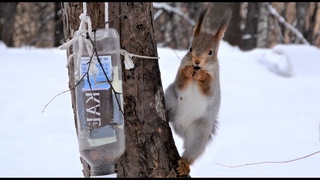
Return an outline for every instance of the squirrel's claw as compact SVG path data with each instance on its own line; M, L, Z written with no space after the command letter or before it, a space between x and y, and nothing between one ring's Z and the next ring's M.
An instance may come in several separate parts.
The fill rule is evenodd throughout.
M178 167L176 169L179 176L184 176L189 174L190 172L190 165L186 160L181 158L182 159L178 160Z

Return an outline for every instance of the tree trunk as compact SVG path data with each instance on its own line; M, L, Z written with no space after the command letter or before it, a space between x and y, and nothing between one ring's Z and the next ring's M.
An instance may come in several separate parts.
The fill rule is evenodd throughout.
M62 15L61 2L55 2L55 9L54 20L55 24L54 41L54 47L57 47L61 45L61 41L63 40L64 36L63 32L63 28Z
M176 161L180 158L173 139L172 133L165 115L164 98L158 60L132 57L135 67L130 70L125 70L124 63L122 67L124 107L125 129L125 144L126 148L116 167L118 177L177 177L174 169ZM145 3L108 3L109 24L109 28L115 28L119 31L121 48L131 53L146 56L157 57L157 48L154 33L153 24L152 3L149 2ZM68 2L62 3L63 15L64 33L66 41L70 40L80 24L79 15L83 12L82 3ZM103 27L104 21L104 3L87 3L87 15L92 19L92 28ZM74 76L73 63L68 67L69 85L70 90L74 85ZM75 90L71 90L72 107L73 107L75 127L77 126ZM83 165L83 173L85 177L90 177L90 166L82 157L81 162ZM67 52L68 57L72 52L72 48L69 48ZM116 17L125 14L119 18Z
M63 12L62 16L63 20L63 27L65 40L68 41L73 37L74 32L79 29L80 21L79 17L82 12L83 14L83 3L75 2L64 2L61 4ZM104 3L90 2L92 3L87 3L87 15L91 15L90 17L92 21L92 29L97 28L99 25L104 23ZM76 101L75 90L71 88L73 88L75 84L74 73L74 66L73 61L68 68L69 86L70 91L71 89L71 98L74 116L75 127L77 131L77 122L77 116ZM90 177L90 165L80 156L80 161L83 166L83 173L84 177ZM73 53L70 47L67 51L67 57Z
M246 16L245 25L243 32L242 40L243 42L242 46L238 46L243 50L251 50L255 48L256 47L257 39L257 35L258 11L258 3L254 2L248 2L247 7L247 12Z
M195 2L181 3L183 2L166 2L164 3L158 3L170 6L180 11L185 15L189 17L190 21L187 20L180 15L173 11L169 11L165 9L156 8L156 11L162 11L161 15L155 20L154 24L155 30L155 34L157 41L158 45L165 47L170 47L174 49L188 49L191 43L193 31L193 26L196 24L191 24L191 21L195 22L195 17L197 17L198 10L199 10L203 3Z
M320 27L317 22L319 17L318 13L319 9L319 3L317 2L315 2L313 12L310 20L310 24L309 29L307 33L306 38L310 43L311 41L313 46L314 45L318 47L320 47L320 31ZM318 28L315 28L316 27Z
M13 42L14 32L13 28L14 26L17 9L18 2L2 2L1 5L0 10L1 10L0 14L0 18L3 20L0 23L0 30L1 36L0 40L1 40L9 47L14 47L14 40Z
M225 35L223 39L233 46L241 46L242 42L242 37L243 31L241 27L242 27L243 22L243 18L241 14L242 3L236 2L238 3L230 3L230 6L229 6L232 10L233 11L233 15L228 26L228 30L227 30Z
M27 45L28 46L34 46L39 48L42 47L54 47L54 2L20 2L17 6L17 12L16 14L14 28L10 27L14 32L14 39L13 39L15 47L19 47Z
M126 149L124 154L117 164L117 176L122 178L135 177L176 177L175 164L179 157L165 113L164 106L164 98L158 60L148 59L133 57L134 68L130 70L123 70L124 108L126 143ZM134 3L109 3L109 20L115 19L108 25L117 29L120 35L121 41L121 48L131 53L145 56L158 57L157 48L154 34L153 17L153 7L151 2L140 3L136 2ZM119 19L115 18L123 14L125 15Z
M241 5L243 3L233 3L235 2L222 3L218 2L220 3L207 3L213 5L208 15L211 17L206 19L206 21L208 21L210 28L215 30L219 27L221 22L221 18L227 9L231 9L233 13L232 17L229 23L228 28L223 38L223 40L227 42L231 45L234 46L238 46L241 44L242 38L242 32L241 28L242 18L240 13Z
M307 30L306 23L308 18L309 2L296 2L296 19L297 23L296 25L296 29L304 35L305 38L306 36L308 31ZM295 44L301 43L300 39L296 37Z
M269 13L267 9L267 4L264 2L260 3L258 3L259 10L258 19L257 36L257 47L260 48L267 48L268 46L268 21Z

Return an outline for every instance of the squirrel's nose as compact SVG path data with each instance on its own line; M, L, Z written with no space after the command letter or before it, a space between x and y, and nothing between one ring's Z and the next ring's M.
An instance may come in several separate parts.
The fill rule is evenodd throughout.
M198 65L201 63L199 61L195 61L195 64Z

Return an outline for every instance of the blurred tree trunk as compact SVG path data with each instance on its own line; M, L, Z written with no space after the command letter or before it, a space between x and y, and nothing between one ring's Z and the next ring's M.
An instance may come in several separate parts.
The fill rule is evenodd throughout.
M269 12L267 9L267 4L264 2L260 3L258 3L258 10L259 10L257 28L257 46L255 47L262 48L267 48L268 46L268 32L269 28L268 23Z
M166 24L168 28L168 31L165 33L171 33L171 43L170 41L171 46L175 49L181 49L182 45L182 41L184 36L185 36L183 33L184 29L182 25L182 19L181 17L176 15L171 12L169 18L170 16L171 20L170 23ZM169 3L173 6L172 7L182 10L182 3L176 2L171 2Z
M317 45L316 42L316 35L320 33L319 30L320 29L318 24L317 21L319 21L320 17L319 18L318 11L319 3L317 2L312 2L308 9L309 10L311 15L309 19L311 19L305 23L308 23L309 21L309 26L307 30L305 31L304 36L307 40L307 41L311 42L312 45ZM317 30L316 28L317 26Z
M288 8L287 4L289 3L283 3L283 5L282 10L278 10L279 14L284 18L286 19L284 20L287 20L286 16L287 12L287 6ZM281 23L280 26L281 33L284 37L284 42L282 43L286 43L286 34L287 30L284 25L284 24Z
M257 36L258 12L258 3L254 2L248 2L247 7L247 11L246 15L245 26L243 32L242 40L243 42L241 46L238 47L243 50L251 50L255 48L256 46L257 40Z
M179 155L175 145L170 127L166 119L164 103L164 98L158 60L147 59L132 57L135 67L130 70L125 70L123 63L123 76L125 132L126 148L116 167L118 177L176 177L175 168L175 162L179 159ZM154 35L152 11L152 3L148 2L144 3L112 3L108 3L109 26L117 29L120 35L120 40L121 48L131 53L146 56L157 57L157 48ZM66 41L70 40L80 24L79 15L83 12L82 3L68 2L62 3L63 15L64 33ZM104 24L104 3L87 3L87 15L89 15L92 21L92 28L94 29ZM73 63L68 67L69 85L70 90L74 85L74 76ZM75 91L71 89L71 95L75 126L77 128ZM83 166L83 173L85 177L90 177L90 166L81 158ZM72 48L69 48L67 52L68 57L72 52ZM119 20L117 17L124 14Z
M18 2L2 2L0 8L0 20L1 18L0 25L0 36L1 34L0 40L1 40L9 47L14 47L13 36L14 38L14 26L17 9L17 6Z
M304 35L305 38L306 36L308 31L307 30L307 24L306 19L309 19L308 16L309 2L296 2L296 29ZM299 39L297 38L295 41L295 43L300 43Z
M146 59L134 57L132 59L135 65L133 69L123 71L124 107L126 142L126 149L124 154L117 164L117 176L122 178L133 177L176 177L175 169L175 162L180 158L173 139L172 132L166 119L164 103L164 98L158 60ZM110 22L110 27L116 28L120 34L121 42L121 48L131 53L146 56L157 57L157 47L154 33L153 16L153 7L151 2L135 2L133 3L109 3L109 19L115 19L115 21ZM125 14L122 18L116 20L115 17Z
M231 10L233 11L233 15L228 26L228 30L227 30L225 35L223 39L233 46L241 46L242 42L242 36L243 32L241 27L242 27L243 22L243 18L241 14L241 11L242 3L237 2L239 3L230 3L230 5L226 6L232 9Z
M42 47L54 47L54 2L19 2L17 8L17 13L14 26L14 47L20 47L25 45L29 46Z
M211 4L211 11L209 11L208 16L210 18L205 19L207 28L208 28L212 30L216 30L221 22L221 18L227 9L231 9L233 13L232 17L229 23L228 28L223 38L223 40L227 41L230 45L235 46L239 46L242 42L242 35L241 24L243 23L243 19L240 12L242 3L228 2L226 3L216 2L214 3L208 3L208 5Z
M57 47L61 45L61 42L64 38L63 29L62 12L61 6L61 2L55 2L54 19L55 24L54 41L54 46Z
M155 12L161 14L154 20L155 34L158 45L163 47L168 46L174 49L188 49L191 43L193 31L194 24L190 24L190 22L185 19L172 10L170 11L164 9L154 8ZM184 3L180 2L167 2L165 3L159 3L175 9L181 11L185 15L189 17L194 23L194 21L198 14L198 10L199 10L203 3L195 2Z

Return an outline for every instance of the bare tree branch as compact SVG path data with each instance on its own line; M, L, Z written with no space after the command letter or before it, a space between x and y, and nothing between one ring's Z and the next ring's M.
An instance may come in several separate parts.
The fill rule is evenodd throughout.
M172 12L184 18L192 27L195 26L195 21L189 18L189 16L184 13L180 10L171 6L166 3L157 3L153 2L153 7L157 9L163 9L169 12ZM154 20L155 19L161 14L157 14L157 16L154 16Z
M284 161L268 161L260 162L252 163L248 163L246 164L233 166L225 165L217 163L215 163L221 166L232 168L236 168L241 167L252 165L264 164L271 163L287 163L300 160L314 155L320 153L320 151L317 151L315 152L305 156L290 160Z
M290 30L296 35L298 39L300 39L303 44L310 44L297 29L292 26L292 25L285 21L285 19L274 9L270 3L267 3L267 8L271 14L277 18L279 22L283 24L284 26Z

